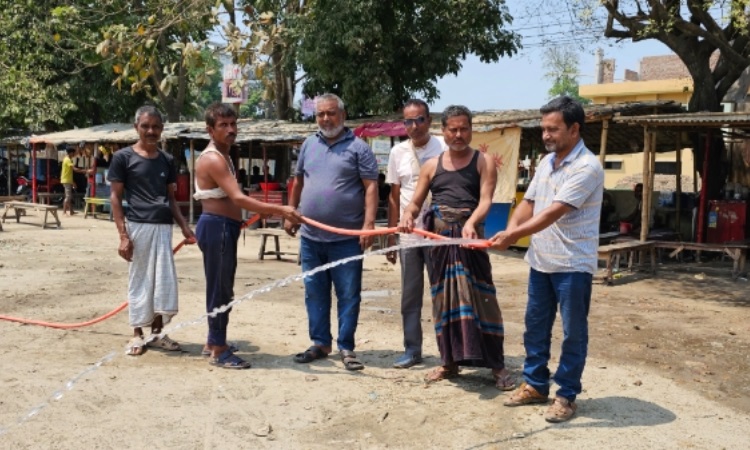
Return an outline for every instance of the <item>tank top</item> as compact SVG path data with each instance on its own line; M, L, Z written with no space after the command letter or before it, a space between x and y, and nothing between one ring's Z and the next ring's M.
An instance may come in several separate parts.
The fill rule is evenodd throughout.
M195 191L193 196L195 200L212 199L217 199L226 198L227 196L226 192L220 187L209 189L199 189L197 177L195 180ZM203 151L198 158L198 160L204 155L210 152L217 153L223 157L223 154L214 148L210 148ZM235 170L231 159L227 161L227 165L231 173L235 176Z
M480 176L478 166L479 151L474 151L474 155L470 163L465 167L459 170L451 171L444 169L442 161L445 153L441 154L438 159L438 164L434 175L430 184L430 190L432 193L432 201L433 205L443 205L455 208L466 208L473 209L478 206L480 194Z

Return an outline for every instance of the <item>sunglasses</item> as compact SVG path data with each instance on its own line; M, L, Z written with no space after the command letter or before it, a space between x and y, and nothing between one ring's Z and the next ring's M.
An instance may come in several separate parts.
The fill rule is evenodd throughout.
M406 127L410 127L416 124L417 125L421 125L425 123L427 119L423 116L419 116L419 117L412 119L405 119L403 122Z

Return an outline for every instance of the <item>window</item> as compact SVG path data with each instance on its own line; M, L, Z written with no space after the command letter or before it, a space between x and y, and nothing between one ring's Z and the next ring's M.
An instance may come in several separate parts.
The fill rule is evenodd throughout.
M666 162L668 161L663 162L655 161L655 173L660 174L675 175L677 172L677 162Z
M605 161L605 164L604 169L607 170L622 170L623 168L623 162L621 161Z

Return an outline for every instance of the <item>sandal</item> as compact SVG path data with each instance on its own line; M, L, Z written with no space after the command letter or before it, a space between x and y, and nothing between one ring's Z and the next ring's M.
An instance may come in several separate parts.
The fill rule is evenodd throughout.
M128 342L126 354L133 356L139 356L143 354L145 350L146 345L144 341L143 336L135 336Z
M239 346L235 343L227 342L228 348L232 353L239 351ZM212 350L204 347L202 351L201 350L201 355L205 357L207 357L211 356Z
M459 370L457 366L439 366L429 372L425 375L424 380L428 384L457 377L459 374Z
M518 389L514 392L503 402L504 406L508 406L512 407L530 404L543 403L548 403L548 396L540 393L530 385L525 382L523 382Z
M242 359L229 350L225 350L225 351L215 358L210 359L209 363L214 366L226 369L248 369L251 367L251 363Z
M516 381L509 371L505 370L505 373L492 373L495 380L495 385L499 390L504 391L510 391L515 389L516 385Z
M316 345L313 345L303 352L296 354L293 358L295 362L300 363L309 363L315 360L320 359L327 358L328 354L324 352L322 348Z
M364 370L364 364L359 360L354 352L350 350L340 350L340 356L345 368L350 371Z
M151 335L148 340L146 345L152 347L161 349L169 351L181 351L181 345L167 336L169 335L164 334L163 336L155 335Z
M546 412L545 417L545 421L553 423L558 423L567 421L571 419L577 410L577 405L565 398L557 396Z

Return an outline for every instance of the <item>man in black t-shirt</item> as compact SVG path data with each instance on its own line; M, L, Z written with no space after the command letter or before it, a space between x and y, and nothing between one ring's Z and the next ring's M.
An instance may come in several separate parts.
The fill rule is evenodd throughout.
M161 332L164 324L168 323L178 310L177 281L172 249L172 227L176 221L188 243L195 243L195 237L176 204L174 193L176 178L176 171L172 157L158 148L163 128L163 116L154 106L143 106L137 110L135 117L135 128L139 135L138 143L114 153L109 169L108 179L111 183L111 204L114 220L120 236L119 255L129 262L129 278L128 295L130 324L134 329L134 336L128 346L128 354L136 356L142 354L146 345L170 351L181 351L180 345ZM151 336L144 341L142 327L151 327ZM128 202L127 223L123 211L123 199Z

